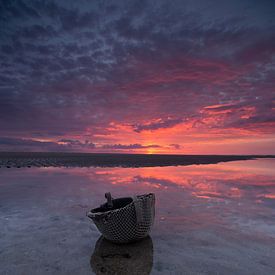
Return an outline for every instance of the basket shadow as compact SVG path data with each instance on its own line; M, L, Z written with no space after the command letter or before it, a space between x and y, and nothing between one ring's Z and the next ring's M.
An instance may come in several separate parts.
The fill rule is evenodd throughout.
M110 242L102 236L96 242L95 248L90 260L91 267L95 274L118 274L122 275L135 274L150 274L153 264L153 243L151 237L149 236L144 239L140 241L128 244L117 244Z

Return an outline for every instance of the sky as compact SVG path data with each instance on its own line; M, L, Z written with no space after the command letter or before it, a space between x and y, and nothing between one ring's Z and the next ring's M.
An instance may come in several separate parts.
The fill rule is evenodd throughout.
M123 1L96 1L80 0L76 1L0 0L0 151L44 151L192 154L275 154L275 2L271 0L226 0Z

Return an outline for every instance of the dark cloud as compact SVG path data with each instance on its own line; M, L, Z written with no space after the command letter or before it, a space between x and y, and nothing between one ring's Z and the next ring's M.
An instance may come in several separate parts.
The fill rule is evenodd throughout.
M89 139L93 140L103 134L108 134L109 125L113 122L131 126L137 136L147 130L167 129L194 120L194 125L202 125L210 115L218 117L223 110L230 110L214 123L213 128L257 129L257 131L270 133L274 120L274 48L275 6L272 1L190 1L114 1L31 1L0 1L0 60L0 127L2 136L36 138L38 132L41 137L59 140L84 135L89 130ZM254 113L248 116L248 107L254 108ZM222 105L211 109L204 107ZM119 145L116 140L111 142L115 145Z
M173 148L178 150L179 149L181 148L181 145L177 144L170 144L169 146Z
M65 151L67 150L66 146L60 145L54 142L43 142L35 140L27 139L16 138L0 137L0 150L5 151L21 151L19 150L25 151L23 150L30 151Z
M151 130L151 131L163 128L170 128L174 126L183 122L183 120L181 119L173 119L167 118L169 119L163 120L161 119L155 122L154 122L147 124L141 124L133 125L134 131L139 133L140 132L147 130Z
M87 140L83 142L79 140L73 139L63 139L56 141L43 141L32 139L14 138L4 137L0 137L0 151L18 151L22 150L33 151L81 151L85 150L92 151L97 149L98 150L132 150L138 149L159 148L162 146L154 144L149 145L135 144L106 144L101 146L97 146L93 143Z
M161 146L154 144L149 145L135 144L107 144L102 146L103 149L119 149L124 150L139 149L156 148L161 148Z
M30 151L75 151L85 149L94 149L95 145L92 143L88 141L82 142L78 140L72 140L64 139L57 142L46 141L42 141L30 139L0 137L0 150L13 151L27 150Z
M59 143L65 144L66 146L77 147L89 148L91 149L95 148L95 144L87 140L84 142L82 142L78 140L65 139L61 139L60 141L59 139Z

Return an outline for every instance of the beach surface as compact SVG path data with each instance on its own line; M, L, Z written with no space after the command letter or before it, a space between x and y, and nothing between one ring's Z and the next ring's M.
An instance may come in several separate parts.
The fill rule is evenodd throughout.
M36 152L0 152L0 167L15 167L19 168L24 167L96 167L147 167L170 166L184 165L201 164L213 164L221 162L255 159L256 158L275 158L275 156L253 155L172 155L150 154L120 154L86 153L42 153Z
M275 274L275 159L261 159L226 162L215 164L180 166L127 168L119 167L41 167L0 169L0 274L12 275L17 274L198 274ZM117 247L103 239L94 225L86 216L87 211L105 202L104 192L111 192L114 198L152 192L156 194L156 219L150 237L139 243Z

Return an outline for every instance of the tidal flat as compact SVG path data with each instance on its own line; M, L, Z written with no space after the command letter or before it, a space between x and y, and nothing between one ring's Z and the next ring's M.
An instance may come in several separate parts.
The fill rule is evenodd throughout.
M275 158L273 155L184 155L152 154L122 154L100 153L64 153L54 152L50 153L46 152L0 152L0 167L4 167L9 168L14 167L18 168L27 167L100 167L152 167L175 166L182 165L205 164L213 164L221 162L244 160L249 160L259 158Z
M246 159L219 162L215 158L214 163L199 165L190 163L186 166L173 166L170 161L168 167L96 167L82 166L73 161L69 164L43 165L16 168L21 158L14 156L13 161L16 165L10 165L8 170L5 163L0 170L0 274L166 274L275 274L275 159L267 158ZM152 192L156 194L156 216L154 226L149 238L133 245L116 246L103 239L94 225L86 216L87 211L105 201L104 192L111 192L114 198ZM198 162L204 164L205 158Z

